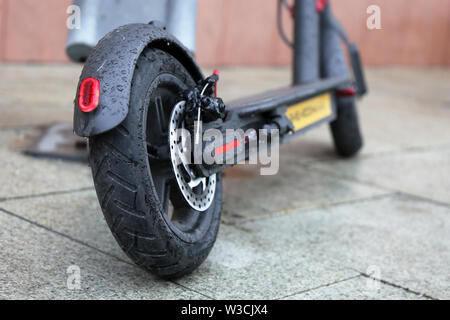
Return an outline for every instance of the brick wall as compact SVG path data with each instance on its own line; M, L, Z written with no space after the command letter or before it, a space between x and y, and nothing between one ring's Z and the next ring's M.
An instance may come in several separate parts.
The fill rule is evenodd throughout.
M365 63L371 65L401 64L422 66L431 65L450 65L450 0L333 0L333 5L335 13L350 34L351 38L360 45ZM197 58L202 66L222 65L287 65L291 59L290 51L279 38L276 27L276 0L199 0L199 11L197 45ZM71 0L0 0L0 61L28 61L67 62L64 49L67 31L65 27L66 9ZM382 30L369 31L366 27L366 8L372 4L381 6ZM284 18L286 30L291 30L290 17L286 14Z

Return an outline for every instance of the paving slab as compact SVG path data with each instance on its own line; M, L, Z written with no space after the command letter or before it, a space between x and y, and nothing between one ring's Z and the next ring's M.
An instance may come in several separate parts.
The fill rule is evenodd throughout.
M272 245L283 247L286 252L301 250L313 251L320 256L329 259L365 274L372 275L388 282L434 298L450 299L450 220L450 207L444 206L402 195L393 195L370 200L324 208L242 223L240 227L251 230L253 238L271 237Z
M5 128L31 126L47 124L57 121L63 121L72 122L73 114L73 102L75 95L75 91L82 66L78 64L48 64L44 65L16 64L0 64L0 78L6 80L0 82L0 111L2 115L0 118L0 128Z
M384 91L396 96L403 96L407 99L412 98L420 99L424 102L423 107L426 108L432 102L437 102L450 103L450 93L448 89L450 85L450 68L440 67L427 67L417 68L411 67L407 68L401 67L390 66L388 67L371 67L367 72L371 80L370 87L377 90Z
M37 129L29 128L31 129L12 129L2 130L0 136L0 201L4 199L34 195L93 187L91 171L87 164L78 163L52 159L37 158L23 154L22 151L40 131Z
M0 260L9 262L0 264L0 299L204 299L204 296L185 289L173 283L156 279L134 265L126 263L48 231L44 229L0 211L0 242L2 249L0 253ZM77 274L75 269L67 269L72 266L78 267L80 272L80 289L68 289L67 283L76 284L70 281L69 276Z
M0 149L0 164L1 168L0 175L0 199L6 199L16 197L34 195L52 192L57 192L92 187L93 185L91 173L87 165L69 163L62 160L56 160L40 159L27 156L3 149Z
M250 223L245 223L239 227L232 227L222 224L217 241L206 261L194 273L176 281L182 285L216 299L277 299L301 291L352 277L360 273L344 267L309 249L307 245L289 249L274 240L279 234L266 232L270 230L260 229L257 234ZM272 223L276 223L276 217Z
M27 127L25 128L1 128L0 133L0 148L19 153L29 145L35 138L39 136L41 132L41 128L31 127Z
M247 219L252 219L263 216L281 214L296 210L313 208L322 206L368 198L393 192L387 190L344 179L333 175L316 172L300 164L297 159L286 154L282 153L280 157L280 166L279 171L276 175L266 176L261 176L259 166L242 165L225 170L224 187L224 202L223 217L226 222L235 222Z
M351 178L355 180L373 184L383 187L408 193L438 201L450 204L450 181L448 178L450 175L450 146L445 147L440 147L412 150L379 155L366 158L358 158L348 161L336 161L324 163L317 163L311 164L311 168L321 169L323 173L329 172L339 176Z
M285 300L381 300L427 300L428 298L408 291L401 288L395 287L367 277L360 276L353 278L297 294L282 299Z
M125 261L130 261L114 239L105 221L94 189L84 191L58 195L53 195L24 199L7 201L0 203L0 207L24 218L66 235L83 243L120 258Z
M381 89L374 89L373 93L362 100L359 110L361 117L361 126L367 142L374 138L377 143L379 151L386 151L393 150L395 146L398 149L406 149L414 147L424 147L437 146L449 144L450 130L447 124L450 119L450 104L441 100L433 100L425 102L414 95L395 95L380 88Z

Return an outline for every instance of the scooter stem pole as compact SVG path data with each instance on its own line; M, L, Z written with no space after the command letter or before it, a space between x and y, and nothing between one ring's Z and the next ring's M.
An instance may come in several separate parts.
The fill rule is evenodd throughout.
M320 16L316 9L316 0L295 0L294 11L294 43L293 66L293 85L306 84L314 82L320 79L320 27Z

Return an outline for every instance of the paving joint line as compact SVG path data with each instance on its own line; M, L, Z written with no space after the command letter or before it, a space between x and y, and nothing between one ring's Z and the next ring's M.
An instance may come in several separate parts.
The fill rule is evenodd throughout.
M54 230L46 226L26 218L22 216L5 209L0 207L0 212L2 212L26 222L43 229L47 231L63 237L79 244L90 248L104 254L117 260L128 264L133 265L132 263L116 256L110 253L84 242L64 233Z
M350 182L355 182L360 184L369 186L373 187L389 192L396 193L399 195L403 195L420 200L444 207L448 208L450 207L450 203L448 203L423 196L417 194L411 193L407 191L394 189L383 186L373 182L362 180L358 180L357 178L343 174L337 173L333 171L322 168L312 167L308 168L320 173L329 174L335 177L340 178L346 180Z
M359 276L372 279L378 281L382 283L396 288L401 289L419 296L422 296L432 300L440 300L429 295L425 293L421 293L417 291L408 288L386 280L374 277L371 276L366 273L361 271L354 267L346 265L345 263L340 262L334 258L332 258L332 261L336 264L344 268L355 271L355 272L359 273Z
M11 131L30 130L40 130L45 128L45 127L50 124L32 124L28 125L24 124L26 125L20 125L4 126L0 126L0 131L6 131L10 130Z
M390 192L402 192L399 190L393 189L378 185L374 183L369 181L359 180L357 178L343 174L337 173L334 171L330 170L326 168L316 167L312 165L317 163L318 162L314 162L313 161L305 163L299 165L303 166L306 170L310 170L316 173L324 174L334 176L332 177L342 179L348 182L357 183L361 185L363 185L373 187L382 190Z
M369 278L380 282L386 285L388 285L396 288L401 289L407 292L420 296L424 297L431 300L440 300L429 295L425 293L421 293L417 291L411 289L383 279L373 277L367 274L359 271L357 272L360 272L360 275L366 278Z
M324 173L328 173L351 182L355 182L380 189L384 190L388 192L397 193L398 195L402 195L417 199L426 202L432 203L446 208L450 207L450 203L448 203L423 196L406 191L402 190L392 189L372 182L359 180L353 177L332 172L325 169L320 168L316 171L321 171ZM316 170L316 168L312 169Z
M186 290L194 292L203 296L211 300L217 300L205 294L194 289L192 289L173 280L169 281L185 289Z
M56 195L62 195L72 193L82 192L85 191L92 190L95 188L92 186L90 187L84 187L76 189L58 191L54 191L38 194L33 194L20 196L10 197L6 197L0 198L0 202L4 202L18 200L30 199L35 198L51 196Z
M338 201L333 203L329 203L321 205L304 208L295 208L279 211L265 215L257 217L245 219L236 219L236 221L232 221L222 222L226 225L235 227L237 223L257 221L258 220L263 220L281 216L303 212L305 212L345 205L360 203L398 196L402 192L391 192L386 194L375 195L363 198L356 199L352 199L345 201Z
M403 192L403 191L395 189L390 188L376 184L376 183L365 180L359 180L355 177L343 174L337 173L333 171L318 167L309 167L308 169L321 173L331 175L337 178L343 179L348 181L349 182L357 183L386 191L393 192Z
M301 294L315 290L322 288L327 287L343 282L351 280L356 278L361 277L361 274L359 274L343 279L337 280L333 282L328 283L311 288L299 291L282 297L275 299L278 300L285 299L285 298L300 294Z
M447 208L447 209L450 208L450 203L448 203L441 201L433 199L423 196L407 192L402 192L401 190L400 194L414 199L420 201L424 202L428 202L435 205Z

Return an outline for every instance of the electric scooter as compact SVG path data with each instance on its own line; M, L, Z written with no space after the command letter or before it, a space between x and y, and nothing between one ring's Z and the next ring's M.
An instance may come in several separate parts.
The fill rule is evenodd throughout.
M158 22L125 25L114 30L101 39L88 58L80 77L75 100L74 117L74 131L77 135L88 138L89 161L99 202L108 225L121 248L137 265L163 278L176 278L189 273L198 267L208 255L215 241L219 228L222 204L222 170L237 163L237 149L241 148L244 160L249 157L249 145L261 138L263 130L267 131L269 144L277 138L280 143L284 143L320 125L329 123L337 155L350 158L362 148L362 139L359 127L355 99L367 92L361 61L357 47L349 41L345 32L333 15L329 3L322 0L297 0L291 8L285 0L278 0L278 17L285 6L291 11L294 19L294 37L290 43L278 22L282 37L293 50L293 82L292 86L226 103L216 96L217 72L205 78L190 52ZM188 145L228 161L218 161L210 163L187 161L192 152ZM197 138L210 129L225 135L223 139L204 141ZM225 136L228 129L252 132L229 141ZM347 67L342 42L348 51L351 68Z

